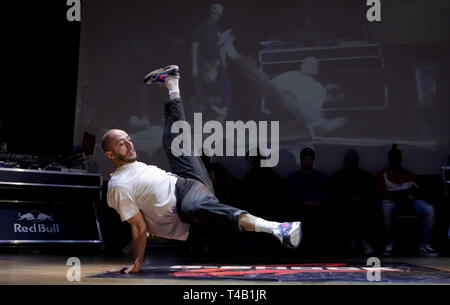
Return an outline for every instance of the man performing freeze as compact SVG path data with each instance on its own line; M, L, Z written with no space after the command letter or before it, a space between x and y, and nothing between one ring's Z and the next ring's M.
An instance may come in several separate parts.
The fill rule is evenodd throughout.
M139 271L144 258L147 238L147 232L160 237L181 240L187 240L190 224L198 224L206 226L219 226L240 231L265 232L273 235L285 246L291 248L297 248L300 243L302 234L300 222L289 222L281 223L268 221L250 214L246 211L226 205L220 203L215 196L210 178L200 158L196 156L184 156L176 157L172 154L171 147L172 141L177 135L170 132L173 123L180 120L185 120L183 105L181 99L179 85L179 68L175 64L167 67L153 71L146 76L144 80L146 84L155 84L168 88L169 99L164 105L164 119L163 146L168 156L172 173L162 170L155 166L138 162L132 141L126 132L118 129L112 129L105 133L102 139L102 147L107 158L111 160L115 168L108 183L107 201L109 206L115 209L120 216L122 221L128 221L131 226L133 249L133 263L129 266L122 266L109 272L116 272L135 273Z

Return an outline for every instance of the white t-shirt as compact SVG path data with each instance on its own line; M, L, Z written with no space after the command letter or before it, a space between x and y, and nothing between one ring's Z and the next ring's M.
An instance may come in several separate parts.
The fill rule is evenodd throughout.
M160 169L158 167L140 162L134 162L119 167L112 173L108 186L107 199L108 205L116 210L122 221L126 221L141 211L147 226L147 231L152 234L160 237L181 240L186 240L189 233L189 224L183 223L177 215L175 190L175 186L178 176Z

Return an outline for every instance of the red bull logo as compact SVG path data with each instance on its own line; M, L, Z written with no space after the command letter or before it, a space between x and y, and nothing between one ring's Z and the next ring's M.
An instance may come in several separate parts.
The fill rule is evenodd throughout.
M48 215L39 211L34 210L30 212L24 214L18 213L18 221L24 221L22 220L37 222L49 221L53 221L53 217L52 215Z
M23 214L19 212L18 215L18 221L22 223L13 223L15 233L59 233L60 231L59 224L55 223L49 224L41 223L44 222L53 222L53 215L46 214L39 211L34 210ZM32 223L30 226L30 221Z
M17 233L59 233L59 226L58 224L54 224L50 226L46 226L45 224L34 224L31 226L25 226L20 224L14 223L14 232Z
M29 213L27 213L23 215L20 214L22 213L18 213L19 217L18 221L25 220L31 221L35 220L35 218L33 214Z

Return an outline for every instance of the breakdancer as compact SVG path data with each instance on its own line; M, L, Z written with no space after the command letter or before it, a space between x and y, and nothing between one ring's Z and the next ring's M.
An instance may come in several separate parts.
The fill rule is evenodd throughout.
M145 83L159 85L168 89L169 99L164 103L165 117L163 139L163 146L167 154L171 168L171 172L167 172L155 166L138 162L132 141L124 130L112 129L106 132L102 139L102 147L107 158L111 160L115 168L108 183L107 201L109 206L117 211L122 221L128 221L131 226L133 249L133 263L128 266L122 266L109 272L116 272L135 273L139 271L144 258L147 238L147 232L160 237L179 240L187 240L190 224L197 224L207 226L220 226L234 230L252 232L265 232L273 235L285 246L291 248L297 248L300 244L302 233L300 222L289 222L281 223L268 221L250 214L246 211L220 203L214 194L212 182L199 156L174 156L171 150L171 144L176 135L171 132L171 127L174 122L185 119L184 111L179 88L179 66L172 65L151 72L145 78Z

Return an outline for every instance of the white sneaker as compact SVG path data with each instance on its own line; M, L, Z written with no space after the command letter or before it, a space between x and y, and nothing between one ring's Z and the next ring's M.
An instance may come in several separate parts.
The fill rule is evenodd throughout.
M301 242L302 234L301 222L284 222L279 225L273 233L276 238L285 246L289 248L297 248Z
M169 66L155 70L147 74L144 79L144 83L150 85L151 85L155 84L160 86L164 86L167 79L171 77L179 78L180 77L179 68L177 65L169 65Z

